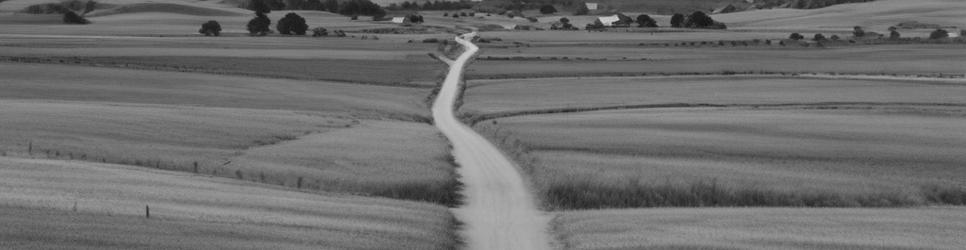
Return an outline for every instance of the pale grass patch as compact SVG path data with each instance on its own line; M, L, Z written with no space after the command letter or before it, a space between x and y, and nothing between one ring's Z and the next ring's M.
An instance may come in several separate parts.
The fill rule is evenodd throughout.
M875 209L807 208L702 208L593 210L562 212L554 222L557 230L568 249L905 249L958 249L966 243L960 232L966 230L966 211L958 207L938 207L932 208Z
M965 185L962 181L966 174L960 166L966 159L960 152L966 149L966 140L950 135L966 129L963 115L955 109L934 109L919 107L874 107L870 109L822 110L798 110L680 109L605 111L574 114L526 116L499 119L497 126L483 121L478 128L499 126L503 137L522 146L507 148L514 152L524 151L532 159L527 161L534 184L542 190L549 206L560 209L665 206L894 206L936 203L945 204L962 204Z
M456 243L452 230L453 221L446 207L431 204L333 194L313 194L248 182L120 165L50 160L0 158L0 214L5 226L0 232L4 239L0 246L25 249L59 246L74 248L130 248L134 247L173 248L259 249L280 247L288 249L349 248L388 249L451 249ZM145 206L150 206L151 218L145 218Z

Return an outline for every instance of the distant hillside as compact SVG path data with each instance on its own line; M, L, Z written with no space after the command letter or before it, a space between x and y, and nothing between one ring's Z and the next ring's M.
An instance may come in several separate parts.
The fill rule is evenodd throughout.
M547 4L553 4L564 7L564 12L569 12L577 6L586 2L598 3L601 10L613 10L625 12L642 12L662 14L685 13L696 11L708 11L728 5L734 5L739 10L769 8L784 8L809 9L822 8L838 4L875 1L873 0L754 0L752 4L745 0L532 0L525 2L528 8L536 8L540 5ZM490 6L509 6L520 0L483 0L484 4Z
M760 8L783 8L806 9L814 9L828 7L833 5L851 3L870 2L875 0L756 0L755 5Z

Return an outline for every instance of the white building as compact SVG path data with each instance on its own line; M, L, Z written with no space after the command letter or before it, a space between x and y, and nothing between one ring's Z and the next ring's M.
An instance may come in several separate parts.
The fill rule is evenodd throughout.
M598 3L585 3L586 6L588 10L598 10Z
M616 22L620 21L620 17L617 15L613 15L611 16L607 16L599 17L598 19L604 26L609 27L613 26L613 23Z
M391 21L394 23L396 23L401 24L406 23L406 17L393 17Z

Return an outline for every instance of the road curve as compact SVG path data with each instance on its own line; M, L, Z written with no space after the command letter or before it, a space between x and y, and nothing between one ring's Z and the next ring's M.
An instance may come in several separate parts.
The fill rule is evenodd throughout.
M454 104L459 93L462 76L465 65L478 51L478 47L468 40L476 36L474 32L457 37L456 41L465 48L465 52L450 64L450 70L444 82L432 109L436 125L452 144L456 161L460 165L458 172L464 187L463 193L465 198L463 207L453 209L456 217L465 224L462 234L468 249L487 249L500 250L523 249L533 250L550 249L550 238L547 232L548 217L538 210L534 200L516 166L496 147L469 127L457 120L454 114Z

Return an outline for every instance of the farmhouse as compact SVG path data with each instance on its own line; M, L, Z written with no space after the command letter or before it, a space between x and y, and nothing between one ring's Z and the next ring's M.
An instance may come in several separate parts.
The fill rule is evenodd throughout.
M600 17L599 16L598 21L606 27L610 27L614 26L614 23L620 21L620 17L617 15L614 15L610 16L606 16Z
M585 3L586 6L588 10L598 10L598 3Z
M391 21L391 22L401 24L408 23L410 22L409 18L405 17L393 17Z

